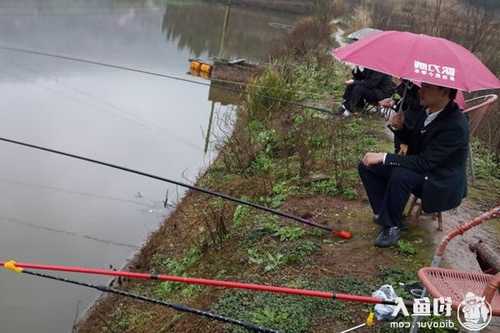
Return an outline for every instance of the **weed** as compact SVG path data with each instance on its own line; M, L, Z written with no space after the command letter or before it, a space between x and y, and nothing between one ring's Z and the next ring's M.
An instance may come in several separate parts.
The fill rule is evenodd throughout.
M401 254L408 255L414 255L418 252L417 251L414 245L413 245L409 242L404 240L400 240L398 243L398 250Z
M304 236L305 232L303 228L299 227L280 227L272 236L279 237L280 241L292 241L297 240Z
M356 199L358 197L358 193L353 189L351 188L347 188L342 191L342 195L345 199L352 200Z
M251 119L261 120L259 121L265 120L275 113L281 112L284 106L287 106L281 101L292 101L296 99L294 87L285 79L284 73L280 70L269 67L266 71L253 82L254 84L248 86L247 94L246 107L249 112Z
M290 247L287 256L287 264L295 264L303 262L305 258L309 257L311 255L319 250L320 246L316 243L309 240L307 240Z
M273 162L272 158L268 156L265 152L259 152L254 160L251 165L256 174L263 174L268 172L272 169Z
M344 303L321 299L278 295L261 293L239 292L227 292L220 298L215 307L216 312L250 321L263 326L279 330L283 332L297 333L308 332L314 320L331 317L344 321L350 321L352 314ZM337 290L351 293L366 294L370 289L367 283L348 277L334 280L330 279L312 283L303 278L291 281L285 284L290 287L325 290ZM245 332L239 328L231 327L231 332Z
M328 180L323 180L315 182L313 182L311 187L313 192L319 194L335 196L338 193L337 185L334 179L326 179Z
M205 215L204 221L207 229L208 234L213 245L217 246L221 246L223 242L226 238L228 231L225 222L228 215L230 216L230 206L228 202L219 198L211 199L207 208L203 211Z
M187 270L199 261L201 255L200 251L197 247L193 247L189 249L184 257L179 260L168 258L162 255L154 255L152 259L153 269L160 272L178 276L185 276ZM152 292L158 297L164 298L174 291L181 289L181 294L191 294L194 288L179 283L165 282L161 282ZM192 289L188 291L184 291L187 289Z
M496 155L483 145L478 139L472 141L472 152L474 168L475 175L479 178L488 179L493 178L500 179L500 161Z
M256 264L263 267L264 272L268 272L273 271L282 265L286 263L286 256L280 253L274 254L267 252L263 253L255 249L248 249L248 255L249 263Z
M130 331L136 328L144 327L147 323L153 319L153 314L150 312L135 312L131 309L128 308L121 302L112 314L111 320L109 324L109 331L114 332L116 331L121 332Z
M239 226L248 218L250 214L250 210L251 210L248 206L238 205L235 210L234 214L233 215L233 222L235 226Z

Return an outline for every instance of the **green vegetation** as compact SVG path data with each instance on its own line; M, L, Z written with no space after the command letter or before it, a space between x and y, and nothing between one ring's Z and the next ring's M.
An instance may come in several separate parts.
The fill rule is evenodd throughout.
M432 253L432 245L426 230L413 225L396 247L382 251L393 251L383 255L371 246L373 230L371 216L357 172L357 164L366 151L391 151L394 145L386 136L381 118L365 115L342 119L323 114L311 109L298 107L284 101L300 102L332 109L342 93L349 69L318 53L297 60L296 52L273 63L247 89L237 117L218 119L218 126L225 135L215 139L221 155L198 181L197 185L313 219L317 222L354 229L356 237L350 241L333 239L321 230L304 227L242 205L237 205L195 193L191 195L179 214L190 228L166 228L153 256L147 264L154 272L185 276L201 276L366 295L370 294L384 284L392 284L400 297L411 298L408 287L418 282L416 274L417 269L429 263ZM286 332L310 332L327 322L335 328L353 326L365 320L369 306L318 299L249 292L224 291L166 282L152 283L131 286L138 292L163 299L178 300L193 305L200 304L222 314ZM500 182L500 174L494 157L474 141L474 156L478 181L471 190L471 197L484 197L485 188L491 193L491 182ZM110 323L100 332L133 331L153 319L149 312L138 312L131 305L118 305L108 317ZM168 250L173 242L182 250L172 256ZM227 325L227 331L242 332L240 328ZM378 327L379 332L391 332L387 327ZM208 331L223 331L220 326ZM175 323L169 329L176 331Z
M107 323L105 327L103 328L103 332L120 332L133 331L134 328L143 327L150 321L153 319L153 312L149 312L135 311L126 307L122 302L117 308L113 311L110 323Z
M414 255L418 252L417 251L414 245L413 245L409 242L404 240L400 240L398 243L398 248L400 253L406 255Z
M496 204L497 204L500 197L500 161L496 155L486 148L486 147L479 139L473 139L471 144L472 148L473 165L474 169L475 181L469 187L468 197L485 207L491 207ZM500 227L498 227L498 233L500 236Z
M329 318L334 318L351 322L352 311L357 311L350 308L344 303L323 299L288 296L281 296L272 294L241 292L227 292L221 297L216 305L215 310L226 315L244 319L266 327L277 329L285 332L298 333L307 332L314 321ZM283 280L282 284L295 288L304 288L324 290L343 290L348 292L360 294L367 293L370 289L369 285L352 277L346 277L339 279L327 279L317 282L312 282L303 278L287 282ZM227 327L232 332L246 332L239 328Z
M500 181L500 162L495 154L487 149L479 140L473 138L472 143L472 152L473 156L474 170L476 177L484 179L495 179Z
M161 273L179 276L187 276L187 270L197 263L199 261L201 253L197 247L193 247L187 251L185 256L178 260L169 258L162 255L153 255L152 262L154 271L161 272ZM178 292L183 297L188 298L192 296L201 289L201 287L171 282L163 282L156 285L152 292L154 296L163 299L167 299L174 292Z
M245 248L249 264L256 266L264 273L272 272L287 265L294 265L302 263L305 258L317 252L320 248L317 235L309 234L301 227L287 225L283 226L280 225L277 218L271 216L259 215L256 219L255 225L247 229L240 244L240 248Z

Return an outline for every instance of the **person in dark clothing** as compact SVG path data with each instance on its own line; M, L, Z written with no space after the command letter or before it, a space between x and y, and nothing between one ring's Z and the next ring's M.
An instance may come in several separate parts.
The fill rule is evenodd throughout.
M338 111L342 113L346 116L348 116L357 109L364 107L365 103L376 103L383 99L391 96L394 88L391 78L384 74L365 68L362 73L356 74L353 70L353 79L346 82L347 86L343 96L343 102Z
M406 129L411 130L415 127L418 119L424 111L424 107L421 105L419 93L420 88L415 84L409 81L394 78L394 80L397 85L392 97L379 101L379 105L385 108L389 108L393 112L403 112L404 116L404 125ZM409 154L409 147L405 144L401 145L401 141L398 135L394 135L394 145L396 154L400 153L404 155ZM390 129L394 131L389 125Z
M402 213L411 193L421 198L423 210L428 213L442 212L457 207L465 196L467 191L466 172L466 161L468 153L469 129L467 119L455 102L456 90L427 84L423 84L419 93L422 103L426 108L425 112L420 113L414 128L410 129L405 126L403 113L394 119L392 125L397 129L396 134L400 140L411 148L412 153L406 156L389 153L367 153L358 167L360 177L365 188L377 223L382 227L375 243L377 247L387 247L397 243L400 237Z

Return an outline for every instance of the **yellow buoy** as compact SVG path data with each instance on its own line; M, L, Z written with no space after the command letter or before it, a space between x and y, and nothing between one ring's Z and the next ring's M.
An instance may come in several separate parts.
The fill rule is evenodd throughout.
M202 63L198 61L192 61L191 64L191 71L194 72L199 72L202 66Z
M212 70L212 66L208 64L202 64L200 70L202 72L208 74L210 74Z

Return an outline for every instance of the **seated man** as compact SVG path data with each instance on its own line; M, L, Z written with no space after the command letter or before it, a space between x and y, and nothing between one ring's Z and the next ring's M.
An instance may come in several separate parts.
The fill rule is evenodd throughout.
M402 142L408 144L412 153L406 156L388 153L367 153L359 165L359 173L375 216L375 222L381 226L381 230L374 244L379 247L388 247L398 242L402 223L402 213L411 193L416 193L422 200L423 210L428 213L441 212L457 207L466 194L466 162L468 151L469 131L467 119L454 101L457 92L453 89L425 84L423 84L419 93L422 105L427 109L421 113L413 130L405 128L402 113L393 120L393 126L400 129L395 132Z
M379 101L391 96L394 88L390 77L386 75L366 68L362 70L357 67L360 72L358 73L355 68L353 71L353 79L346 82L347 86L343 96L343 102L339 109L339 112L343 113L344 116L349 116L359 108L364 107L365 103L376 103Z

